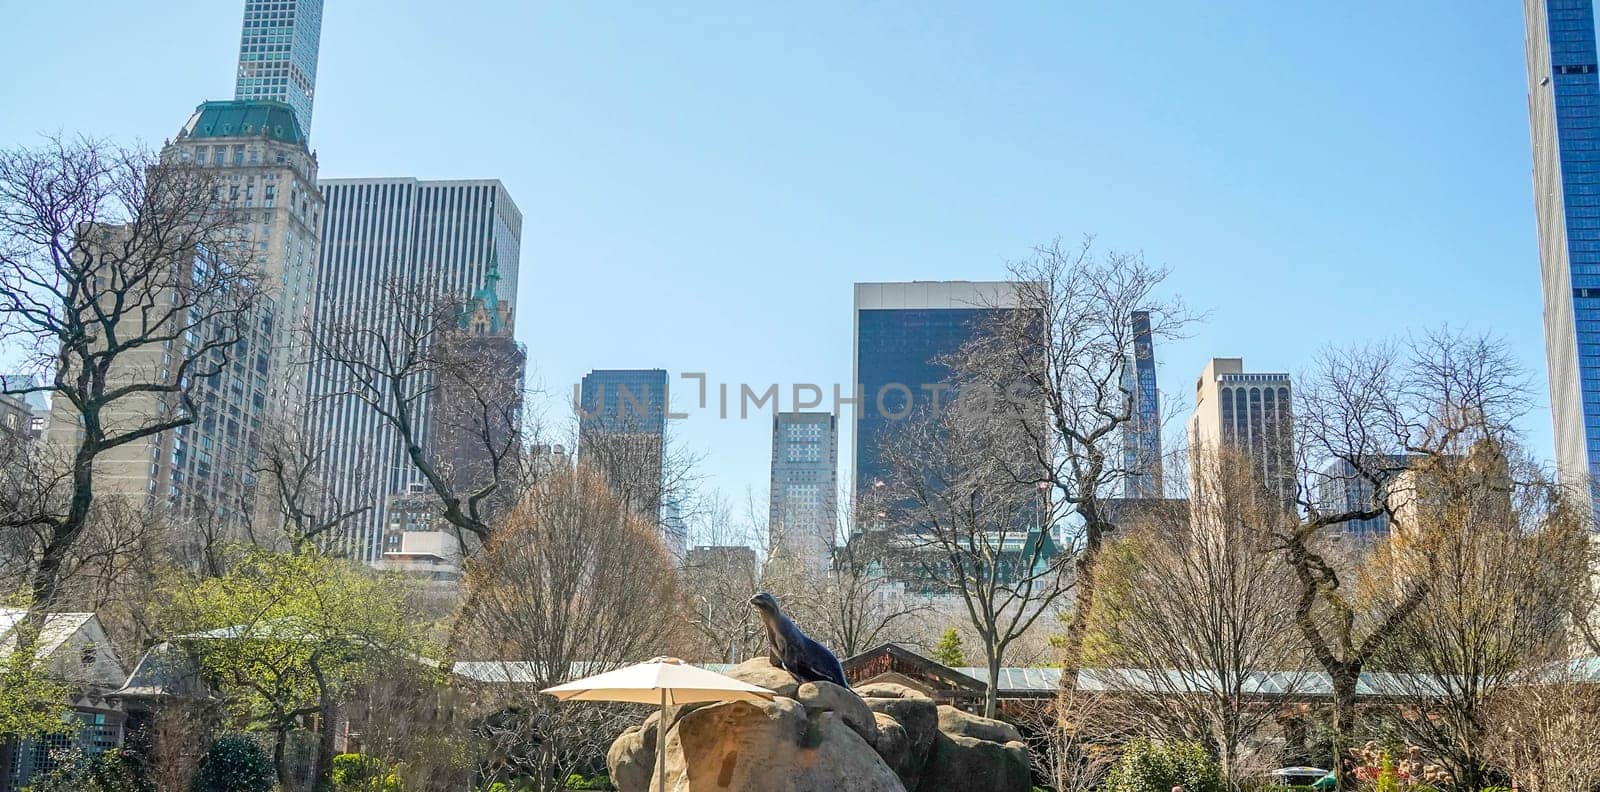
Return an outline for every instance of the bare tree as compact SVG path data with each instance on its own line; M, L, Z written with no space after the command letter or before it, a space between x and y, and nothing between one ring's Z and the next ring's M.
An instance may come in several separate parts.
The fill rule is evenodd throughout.
M1432 581L1422 606L1380 647L1375 660L1391 673L1379 677L1379 691L1406 703L1396 724L1399 735L1445 765L1458 785L1473 790L1491 785L1493 776L1489 740L1496 716L1495 704L1531 673L1563 662L1567 656L1566 600L1571 589L1588 586L1581 558L1589 538L1580 522L1568 519L1556 485L1539 480L1531 465L1509 456L1503 445L1482 439L1466 455L1432 458L1410 472L1404 510L1411 513L1403 530L1380 549L1373 563L1383 569L1409 568L1408 572Z
M457 342L462 320L462 298L394 279L377 286L381 296L367 310L308 330L314 366L328 384L331 392L315 394L318 399L350 399L374 411L384 428L396 436L407 462L421 475L438 502L439 514L464 539L487 540L494 533L496 519L524 488L536 470L523 453L533 422L525 420L519 356L515 361ZM427 419L431 407L441 420L431 431L444 433L455 439L448 443L434 442ZM450 460L460 456L460 444L470 444L470 470L457 470Z
M704 499L696 515L696 546L689 550L681 564L685 603L689 609L688 621L697 633L702 645L697 655L726 663L737 663L761 653L765 646L765 630L748 603L757 591L769 590L788 603L787 585L775 586L763 573L772 567L772 558L764 566L761 562L764 553L756 546L762 532L750 521L738 517L725 497L715 493Z
M1049 788L1058 792L1083 792L1099 788L1118 756L1114 740L1099 738L1106 722L1117 720L1106 712L1107 698L1064 689L1047 706L1025 709L1018 719L1018 724L1028 736L1030 755L1036 778L1047 779Z
M981 644L990 680L996 680L1008 648L1072 589L1071 555L1052 551L1049 516L1039 479L1020 476L1000 449L1017 449L1031 441L1004 412L959 403L951 409L925 409L905 421L880 452L889 476L877 497L890 531L885 541L903 545L893 550L912 571L906 578L934 592L951 594L961 602ZM986 688L985 716L994 717L997 704L997 685ZM961 398L968 398L978 386L969 386Z
M1525 676L1515 688L1503 691L1495 698L1488 745L1489 755L1523 792L1565 792L1594 789L1600 782L1600 764L1594 760L1600 753L1600 690L1590 681L1581 679L1563 666L1548 666Z
M920 645L923 631L922 618L931 611L930 600L907 591L905 585L890 578L886 567L893 562L882 533L846 531L852 540L835 549L830 567L820 574L795 575L787 587L794 614L805 621L806 630L845 659L886 643Z
M578 454L581 462L602 475L613 492L634 512L653 522L664 538L686 529L687 524L695 520L702 503L695 490L699 480L697 468L702 456L684 445L664 416L649 416L648 393L634 394L624 385L619 392L602 403L587 406L575 403Z
M301 428L280 422L267 425L260 453L252 465L262 491L276 506L279 538L287 541L292 551L297 552L328 537L347 522L373 509L375 505L358 496L343 497L326 483L328 447L318 445ZM348 490L353 493L367 492L368 488L359 483ZM258 543L269 543L267 537L256 537ZM357 471L357 478L362 478L362 471Z
M459 617L461 644L456 647L457 656L486 661L513 660L518 662L485 666L503 695L502 715L484 722L487 735L503 744L501 754L524 774L548 786L586 757L604 754L603 742L615 734L594 727L594 719L606 720L605 709L541 702L533 692L579 675L599 672L662 653L681 632L681 596L670 561L651 524L638 516L610 490L601 474L584 467L554 471L531 490L467 570L470 593Z
M42 146L0 153L0 337L46 375L41 383L8 391L14 395L48 391L58 415L49 437L54 456L30 492L11 491L0 515L0 529L25 533L31 559L30 598L34 609L49 609L61 591L66 563L91 526L99 492L98 466L110 453L194 422L196 384L223 372L257 309L258 268L245 238L240 212L224 205L211 172L94 141L51 139ZM145 493L126 493L134 508L142 508Z
M1076 247L1063 247L1059 241L1037 248L1030 258L1010 264L1016 299L1012 310L997 312L998 321L950 362L963 389L980 383L994 392L1012 396L995 400L1010 423L1021 457L1010 451L995 457L1000 471L1027 488L1044 481L1058 522L1075 525L1073 615L1062 645L1065 668L1077 669L1086 619L1094 600L1093 564L1107 536L1115 530L1115 517L1105 502L1118 494L1124 481L1147 471L1129 468L1123 444L1136 419L1136 395L1133 389L1134 313L1147 314L1151 337L1157 341L1179 337L1194 319L1179 300L1159 296L1167 270L1147 264L1139 253L1097 252L1088 238ZM1068 672L1062 679L1070 685L1076 675Z
M1251 762L1255 737L1276 713L1253 700L1263 683L1262 673L1291 671L1299 666L1303 650L1294 632L1292 584L1263 527L1282 502L1256 474L1252 462L1230 448L1203 453L1193 464L1196 483L1187 507L1152 508L1127 537L1107 547L1095 571L1100 590L1090 622L1093 654L1124 692L1116 702L1132 728L1158 738L1195 740L1215 751L1225 780L1235 788L1265 768Z
M1366 666L1426 600L1430 581L1426 576L1401 575L1384 587L1357 586L1358 572L1329 551L1330 541L1350 522L1386 516L1392 532L1404 532L1415 512L1397 508L1387 493L1408 469L1435 458L1464 454L1475 441L1511 437L1511 422L1527 405L1522 375L1503 345L1490 339L1440 331L1394 343L1327 351L1297 390L1294 456L1300 476L1295 503L1279 511L1271 527L1281 555L1296 579L1295 620L1313 660L1329 675L1333 690L1333 740L1340 790L1354 788L1349 768L1357 683ZM1321 496L1331 478L1362 481L1371 497L1364 503L1325 502Z

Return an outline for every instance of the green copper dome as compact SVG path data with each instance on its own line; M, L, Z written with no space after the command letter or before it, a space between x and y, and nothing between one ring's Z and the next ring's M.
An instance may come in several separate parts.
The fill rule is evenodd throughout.
M306 138L296 119L293 109L287 103L271 100L230 100L203 102L196 110L182 130L182 136L192 138L251 137L262 136L285 143L305 145Z

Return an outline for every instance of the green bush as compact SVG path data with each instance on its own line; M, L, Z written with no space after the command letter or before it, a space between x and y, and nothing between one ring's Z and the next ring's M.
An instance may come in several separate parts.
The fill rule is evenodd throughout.
M75 749L57 757L56 769L34 780L25 792L155 792L155 786L147 780L143 760L138 754L117 747L90 757Z
M403 785L394 769L387 767L383 760L359 754L341 754L334 757L330 775L334 792L402 792Z
M215 741L202 758L191 785L191 792L271 792L275 781L275 770L271 759L259 743L245 735L226 735Z
M1106 792L1169 792L1175 786L1181 785L1187 792L1224 792L1225 787L1214 761L1201 745L1193 742L1177 741L1154 742L1145 738L1136 738L1125 745L1122 755L1107 777L1102 789Z
M578 773L568 775L564 785L570 790L615 790L610 780L609 776L604 773L588 776Z

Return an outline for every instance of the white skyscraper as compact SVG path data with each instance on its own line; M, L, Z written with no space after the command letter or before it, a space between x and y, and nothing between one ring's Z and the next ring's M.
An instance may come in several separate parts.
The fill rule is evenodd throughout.
M466 299L486 283L492 261L498 264L497 298L515 306L522 216L502 184L497 180L423 181L407 178L323 180L320 185L326 205L314 321L319 327L361 316L379 324L390 315L382 310L383 284L396 282ZM313 368L309 387L313 400L306 418L306 431L326 453L325 484L338 501L374 506L373 510L347 525L339 548L353 557L373 563L381 558L390 497L411 492L424 481L406 457L397 436L371 408L354 398L327 398L335 387L329 371ZM428 416L415 417L427 433ZM380 334L396 330L378 327Z
M1294 465L1292 419L1292 384L1288 373L1246 373L1241 358L1212 358L1196 381L1195 408L1187 425L1191 453L1228 447L1249 455L1264 486L1277 490L1287 500L1295 495L1296 473Z
M242 28L236 86L236 100L280 100L292 107L303 133L310 133L322 18L323 0L246 0Z
M796 559L807 569L821 571L828 568L836 541L837 525L837 468L838 418L828 412L782 412L773 417L769 520L769 542L775 554L781 551Z

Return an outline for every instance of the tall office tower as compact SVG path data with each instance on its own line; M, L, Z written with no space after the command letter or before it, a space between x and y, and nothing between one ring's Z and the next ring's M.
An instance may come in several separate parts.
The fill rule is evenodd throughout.
M424 181L407 178L325 180L319 183L327 205L313 318L316 326L364 321L377 336L399 334L399 313L385 310L386 290L377 287L387 283L467 299L492 280L498 320L493 343L509 344L514 319L508 308L516 303L522 215L498 180ZM391 496L408 494L423 479L410 462L398 436L372 408L354 397L340 396L339 373L334 367L320 366L311 369L311 401L304 424L307 435L325 451L324 486L338 503L374 506L359 522L348 524L335 549L372 564L384 553L383 540ZM430 403L424 402L414 417L429 448L436 431Z
M1290 375L1281 373L1245 373L1242 358L1213 358L1196 381L1195 408L1188 425L1191 453L1208 449L1233 448L1248 455L1266 487L1277 492L1286 500L1295 496L1297 482L1293 451Z
M579 415L578 462L598 470L618 496L632 508L658 526L663 542L675 559L682 560L687 549L687 532L666 465L665 449L667 412L670 406L667 371L659 369L642 370L593 370L582 379L577 396Z
M1008 282L950 282L856 283L854 289L854 380L860 400L856 405L852 468L857 501L889 474L880 456L881 445L905 419L937 398L940 405L948 405L955 396L945 388L952 373L939 359L956 352L1016 304L1014 285Z
M236 100L272 100L284 102L291 107L303 133L308 133L311 123L322 19L323 0L246 0L242 29L236 86Z
M1600 59L1597 54L1592 0L1525 0L1530 119L1533 154L1533 178L1543 286L1545 333L1557 460L1564 481L1594 488L1590 480L1600 456L1600 185Z
M220 529L240 528L255 512L254 466L265 424L301 414L305 404L304 342L298 335L309 319L323 202L315 186L317 162L290 107L274 101L220 101L202 103L177 135L161 152L161 159L214 170L224 204L242 212L244 227L260 257L262 296L220 374L197 381L192 394L196 407L194 423L120 447L102 457L104 487L149 506L162 508L179 518L206 522ZM167 410L153 393L147 400L128 399L120 419L143 422ZM51 419L51 434L77 432L77 417L59 399ZM147 382L168 375L159 348L150 347L147 359L137 364L152 367Z
M1124 498L1161 498L1163 493L1162 449L1158 391L1149 312L1137 311L1132 314L1133 358L1126 372L1125 386L1134 393L1134 407L1131 420L1123 429L1124 468L1132 473L1124 482Z
M837 460L838 426L837 417L827 412L781 412L773 418L769 523L769 545L773 550L793 559L806 570L825 571L829 566L837 532Z

